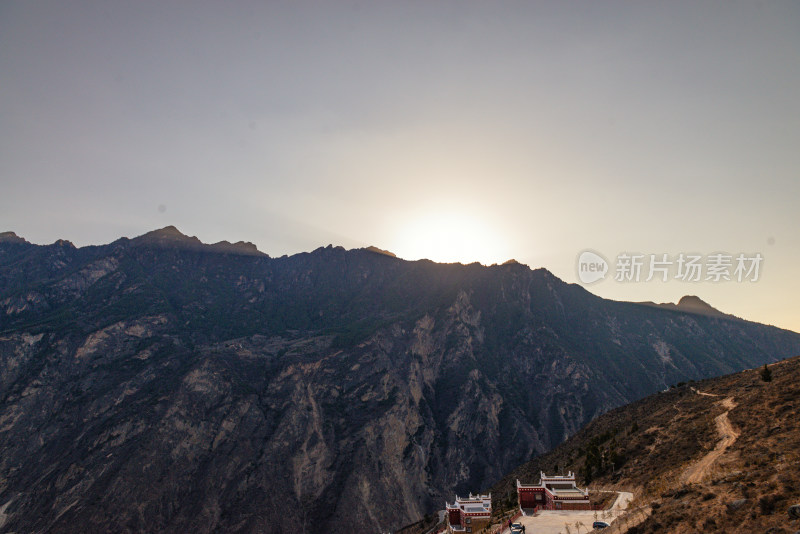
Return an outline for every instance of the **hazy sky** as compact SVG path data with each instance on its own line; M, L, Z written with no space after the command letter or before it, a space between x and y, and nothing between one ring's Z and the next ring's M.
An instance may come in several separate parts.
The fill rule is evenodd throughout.
M309 250L332 242L350 248L373 244L409 258L491 263L513 258L576 283L576 257L585 248L602 253L613 264L620 253L763 255L758 282L616 282L613 274L587 289L607 298L674 302L683 294L696 294L726 312L800 331L800 215L800 2L344 2L12 1L0 2L0 226L42 245L63 237L80 245L104 243L172 224L206 242L247 240L272 256Z

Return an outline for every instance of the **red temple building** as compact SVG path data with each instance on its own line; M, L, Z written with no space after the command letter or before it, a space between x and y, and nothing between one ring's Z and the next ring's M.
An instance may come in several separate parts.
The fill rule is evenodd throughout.
M491 500L491 494L485 495L474 495L470 494L468 498L460 498L456 496L454 504L446 503L446 508L448 520L448 532L453 533L465 533L478 532L490 523L492 509Z
M588 491L577 487L574 473L570 472L565 476L548 476L541 472L539 484L522 484L517 480L518 503L521 510L534 510L538 509L555 510L590 510L591 506L588 496Z

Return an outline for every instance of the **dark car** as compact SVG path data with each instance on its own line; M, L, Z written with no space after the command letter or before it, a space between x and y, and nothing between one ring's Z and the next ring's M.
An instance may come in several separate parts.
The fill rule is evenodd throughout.
M610 526L608 523L601 521L595 521L592 526L593 529L602 529L606 528Z

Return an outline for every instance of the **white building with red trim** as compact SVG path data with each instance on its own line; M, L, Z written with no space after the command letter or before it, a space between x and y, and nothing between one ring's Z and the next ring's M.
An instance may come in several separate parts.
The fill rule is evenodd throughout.
M588 495L588 490L577 487L574 473L570 472L565 476L547 476L544 472L540 472L540 480L538 484L523 484L517 479L518 504L522 510L532 509L579 510L589 510L591 506Z
M465 533L478 532L490 523L492 510L491 498L491 494L485 495L472 495L471 492L468 498L461 498L456 496L454 503L452 504L446 502L446 508L448 520L448 532L455 533Z

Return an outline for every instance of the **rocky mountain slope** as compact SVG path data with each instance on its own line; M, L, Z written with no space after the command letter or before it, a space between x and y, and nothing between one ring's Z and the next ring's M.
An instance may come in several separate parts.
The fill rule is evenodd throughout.
M800 398L800 356L768 366L770 381L763 380L764 367L721 377L681 385L602 415L557 448L517 468L493 487L500 508L512 506L515 496L515 479L529 480L537 478L540 470L573 470L590 483L590 487L636 491L635 511L617 521L612 532L628 532L632 534L658 533L723 532L795 533L800 529L800 519L789 516L789 507L800 503L800 423L796 420Z
M728 373L800 353L799 334L736 319L599 299L578 286L566 284L547 271L513 263L491 266L410 262L372 251L328 247L290 257L270 258L245 242L205 245L171 227L133 239L121 239L109 245L77 248L65 240L39 247L6 232L0 242L0 532L200 532L373 531L398 528L435 509L454 494L485 487L522 462L557 445L596 415L681 381Z

